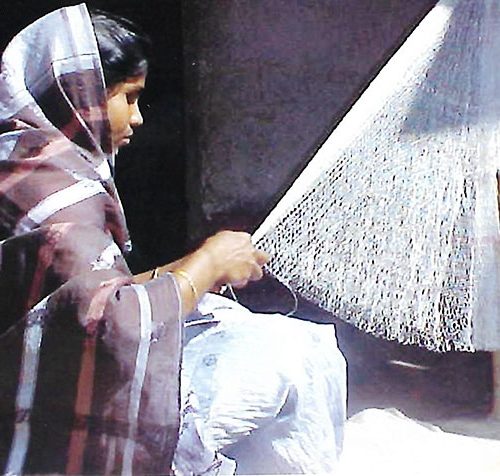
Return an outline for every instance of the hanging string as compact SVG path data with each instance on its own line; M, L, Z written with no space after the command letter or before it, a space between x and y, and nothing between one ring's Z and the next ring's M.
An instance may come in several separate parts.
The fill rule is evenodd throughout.
M284 281L279 281L289 292L293 299L293 305L291 310L285 313L285 312L281 313L287 316L291 316L295 314L298 309L298 303L299 303L297 295L292 288L288 283ZM228 293L230 298L235 302L239 303L239 301L235 291L231 284L227 284L221 288L219 292L222 295ZM269 268L265 265L263 269L267 274L271 275Z

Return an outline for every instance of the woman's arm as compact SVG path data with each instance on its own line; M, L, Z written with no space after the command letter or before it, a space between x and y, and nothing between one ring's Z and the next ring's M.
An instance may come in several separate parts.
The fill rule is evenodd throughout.
M135 283L144 283L158 275L170 272L174 275L179 286L184 316L188 314L195 308L198 301L207 291L229 284L237 288L243 287L250 281L256 281L263 276L262 267L269 259L267 253L258 250L252 245L250 234L242 232L223 231L216 234L205 241L201 247L192 253L174 262L160 267L156 270L143 273L134 277Z
M175 261L156 268L152 270L150 270L134 275L133 279L135 284L143 284L158 276L168 272L172 272L175 267L179 265L183 261L184 257L180 259Z

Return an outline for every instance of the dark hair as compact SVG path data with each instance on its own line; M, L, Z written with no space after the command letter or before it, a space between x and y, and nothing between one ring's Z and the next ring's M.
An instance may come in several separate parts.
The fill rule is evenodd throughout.
M90 14L96 37L105 79L106 87L111 88L118 83L125 81L127 78L139 76L147 73L148 65L148 58L151 46L151 42L149 38L139 27L129 20L113 14L99 10L91 10Z

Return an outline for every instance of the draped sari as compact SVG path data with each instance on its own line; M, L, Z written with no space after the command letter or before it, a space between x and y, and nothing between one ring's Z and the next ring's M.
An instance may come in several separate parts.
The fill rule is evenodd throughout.
M84 5L59 9L32 24L15 37L3 53L0 81L0 276L0 467L7 473L152 473L168 473L175 448L179 425L179 373L181 350L181 305L175 280L168 274L142 285L135 285L124 258L129 246L126 224L112 176L113 161L110 128L106 112L106 93L99 55L90 17Z

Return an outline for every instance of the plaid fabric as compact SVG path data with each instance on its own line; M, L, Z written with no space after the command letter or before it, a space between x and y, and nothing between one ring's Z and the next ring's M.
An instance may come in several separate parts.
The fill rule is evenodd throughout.
M122 209L113 181L110 130L106 114L106 93L95 39L87 9L83 5L57 10L24 29L4 51L0 81L0 240L0 333L0 465L5 473L165 473L169 471L179 426L180 304L175 280L168 274L143 286L134 285L122 254L127 250L128 236Z

